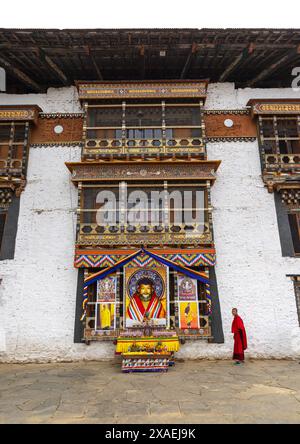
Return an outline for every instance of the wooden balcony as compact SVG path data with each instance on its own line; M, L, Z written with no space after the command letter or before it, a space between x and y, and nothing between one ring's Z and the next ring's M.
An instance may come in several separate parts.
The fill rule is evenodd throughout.
M22 159L13 159L15 158L8 160L9 159L0 158L0 174L3 175L18 175L22 173L23 162Z
M283 185L292 184L299 186L300 170L300 154L265 154L263 157L263 167L262 174L263 180L267 187L270 193L280 189Z
M156 139L87 139L83 151L83 155L86 160L93 160L101 157L102 156L112 156L119 157L138 156L145 155L149 156L153 155L165 157L172 156L182 156L197 155L200 157L204 158L205 154L205 147L201 138L196 137L194 138L178 138Z
M264 160L265 168L268 170L287 170L300 169L300 154L268 154L264 155Z
M194 224L146 225L117 225L106 225L106 226L95 224L80 224L77 240L77 245L84 246L126 246L143 245L147 246L170 245L178 245L195 246L212 243L212 234L208 222L201 224Z

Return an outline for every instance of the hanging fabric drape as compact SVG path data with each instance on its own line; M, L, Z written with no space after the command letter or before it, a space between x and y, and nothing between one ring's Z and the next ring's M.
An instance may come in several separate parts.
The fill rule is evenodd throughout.
M116 271L125 265L139 255L142 251L142 249L141 249L136 252L115 263L115 264L89 276L84 280L84 285L83 300L82 305L83 313L80 319L81 321L85 319L86 313L86 305L88 301L88 286L99 280L103 279L110 274Z
M205 273L203 273L196 271L184 266L180 265L173 261L165 258L159 255L153 253L148 250L144 249L143 248L143 252L159 262L169 267L190 277L191 278L196 279L203 283L207 284L209 283L209 279L207 277Z
M115 263L115 264L110 267L108 267L98 272L93 274L87 278L86 278L84 282L86 286L88 286L101 279L103 279L110 274L116 271L120 268L125 265L139 255L143 250L141 249L136 252Z

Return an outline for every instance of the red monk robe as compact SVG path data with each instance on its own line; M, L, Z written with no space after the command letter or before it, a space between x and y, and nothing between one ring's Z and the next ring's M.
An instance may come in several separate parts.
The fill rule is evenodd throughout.
M247 348L247 339L246 332L243 321L240 316L236 315L235 314L232 324L232 328L231 330L234 335L234 344L233 359L236 360L240 361L244 361L244 352Z
M149 302L146 308L143 304L137 292L131 299L127 310L127 314L130 319L142 322L147 312L149 319L158 319L166 317L166 313L161 301L156 295L154 291Z

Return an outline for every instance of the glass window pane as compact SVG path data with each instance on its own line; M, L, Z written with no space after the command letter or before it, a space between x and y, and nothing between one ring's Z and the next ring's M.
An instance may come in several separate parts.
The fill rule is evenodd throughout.
M17 125L15 126L14 135L14 142L23 142L25 137L25 125Z
M126 116L125 118L126 122L126 126L135 126L139 127L152 126L162 126L162 111L161 107L135 107L126 107Z
M11 125L0 125L0 142L8 142L10 138Z
M170 107L166 106L165 114L166 118L166 126L195 126L200 125L200 107Z
M122 107L119 108L88 108L87 126L92 127L122 127Z

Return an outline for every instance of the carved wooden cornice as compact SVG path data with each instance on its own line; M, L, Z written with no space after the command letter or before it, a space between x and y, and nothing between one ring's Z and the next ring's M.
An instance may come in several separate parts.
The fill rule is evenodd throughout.
M246 105L251 107L251 113L252 117L259 115L300 115L300 98L292 99L282 99L250 99Z
M39 113L42 111L41 108L36 105L0 105L0 120L1 122L5 121L9 122L18 121L24 121L36 123L37 125Z
M299 181L296 181L288 183L277 184L276 187L276 191L282 192L289 191L295 191L300 190L300 180L297 180ZM298 178L300 179L300 177Z
M83 119L84 115L84 113L61 113L45 113L41 112L40 114L39 112L39 118L42 119Z
M168 180L177 180L177 181L190 179L195 180L204 181L208 180L214 182L216 178L215 173L222 161L217 160L212 161L175 161L161 162L153 161L143 162L145 161L127 162L116 161L110 162L67 162L66 164L72 175L72 181L76 183L86 181L95 181L97 182L126 180L124 181L141 180L161 181Z
M26 185L26 181L25 179L15 178L9 178L0 176L0 192L7 193L11 196L14 194L18 197L20 197L22 191L24 191ZM9 202L9 198L7 199L5 203L8 204L12 201L10 200ZM0 207L1 205L1 197L0 199Z
M298 188L300 183L300 172L288 172L288 173L277 171L272 171L274 172L264 170L262 176L263 181L265 184L269 192L280 191L278 190L285 189L294 188Z
M221 137L206 137L205 141L208 142L252 142L256 140L258 138L254 137L223 137L219 136Z
M169 81L139 81L113 82L109 81L87 82L76 81L80 101L81 100L118 99L120 100L128 99L171 98L206 98L208 80L183 80Z
M214 109L212 110L206 109L203 110L204 115L246 115L250 115L250 109L233 109L229 110L225 109Z
M30 144L30 148L52 148L63 147L61 148L68 147L77 147L82 148L84 145L82 141L73 141L69 142L46 142Z

